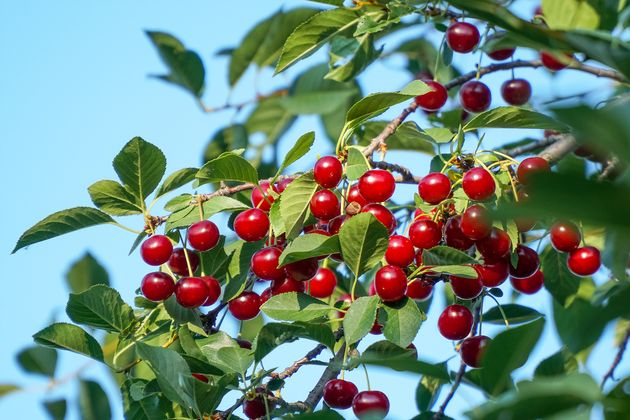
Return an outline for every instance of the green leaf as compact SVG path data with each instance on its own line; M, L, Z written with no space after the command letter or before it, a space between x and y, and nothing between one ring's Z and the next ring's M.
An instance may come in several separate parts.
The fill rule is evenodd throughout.
M376 359L380 358L385 359L410 359L415 360L417 357L417 353L414 349L403 348L387 340L381 340L369 345L362 353L363 357L370 359Z
M363 363L376 366L388 367L397 371L424 375L450 382L450 376L447 367L445 363L439 363L435 364L411 358L402 358L398 356L391 358L385 358L381 356L374 357L374 355L364 355L357 360L357 363Z
M337 37L333 40L332 49L334 52L335 40L343 40L345 48L349 49L347 56L337 57L336 62L340 62L340 65L333 65L332 68L325 77L327 79L343 82L349 81L355 78L381 55L382 48L378 50L374 47L373 36L367 33L354 38Z
M561 305L565 305L568 299L577 293L580 285L580 278L571 273L567 267L567 254L562 254L549 246L541 253L540 259L541 267L545 277L544 286Z
M479 263L474 258L459 250L446 246L437 246L423 251L422 257L424 265L438 266L449 265L453 265L474 264Z
M283 161L278 170L276 174L276 177L280 175L286 168L298 160L310 151L315 139L315 133L312 131L301 136L296 142L293 146L286 154Z
M223 153L231 150L246 149L249 143L248 133L246 127L241 124L233 124L217 131L210 140L207 145L203 155L203 164L214 159Z
M219 332L210 336L204 340L201 350L211 364L221 369L225 372L230 372L243 374L251 364L254 359L252 351L240 347L236 341L223 332Z
M164 63L169 68L170 74L157 76L156 77L163 80L180 86L198 98L202 95L204 88L205 69L199 55L193 51L187 50L183 44L177 39L171 35L163 32L146 31L147 34L154 45L157 49L160 56Z
M17 361L23 370L30 373L46 376L50 378L54 378L57 364L57 351L48 347L34 346L22 350L16 355Z
M424 375L419 382L416 391L416 404L420 412L427 412L436 402L440 392L443 381L433 378Z
M287 239L291 240L297 237L302 230L304 222L310 207L310 200L318 189L318 185L313 179L313 174L310 172L302 175L289 184L281 195L280 212L285 225Z
M145 387L148 381L140 379L134 381L128 380L123 383L121 387L123 402L124 415L126 420L148 420L172 418L174 415L172 412L172 403L167 400L156 393L147 396L143 395L137 399L132 398L131 391L132 387Z
M227 374L218 378L212 377L209 378L209 383L205 383L201 381L194 381L195 395L196 401L199 406L200 412L208 414L212 413L215 411L225 395L232 389L237 386L238 382L234 374Z
M295 115L285 107L282 97L270 97L270 98L259 101L257 106L248 117L245 126L250 136L254 133L261 132L265 134L267 139L267 143L274 143L285 133L295 120Z
M286 416L283 417L283 419L287 419L308 420L344 420L344 417L339 414L333 410L328 410L326 411L323 410L310 413L304 413ZM334 0L310 0L324 3L333 4Z
M64 420L66 415L67 409L67 401L63 398L59 398L61 399L47 400L42 402L45 410L49 416L53 420Z
M314 257L325 256L340 252L339 238L337 235L329 236L314 233L310 233L295 238L283 251L279 259L279 266L283 266L290 263Z
M525 323L539 318L543 316L540 312L528 307L516 304L509 304L502 304L501 307L505 314L510 325L515 325ZM504 324L503 318L498 306L493 307L483 314L483 322L494 324Z
M289 292L271 297L266 303L262 305L261 310L270 317L278 320L289 321L310 321L326 315L334 308L322 301L302 293Z
M12 252L13 253L27 246L84 228L107 223L114 223L114 220L107 214L96 209L87 207L77 207L60 211L45 218L33 226L23 233L17 242Z
M599 339L608 320L607 315L603 309L595 306L590 302L580 297L576 297L569 305L563 307L555 301L553 303L553 312L554 320L558 334L561 340L573 354L577 354L581 351L591 346ZM587 324L588 328L584 328Z
M219 241L215 247L205 252L200 253L201 266L203 269L206 275L212 276L219 279L224 277L227 271L231 255L226 252L225 247L225 236L220 236Z
M256 170L249 161L241 156L230 152L225 152L218 157L206 163L197 173L196 177L201 185L212 182L227 181L238 181L258 184L258 175Z
M9 384L0 384L0 397L3 397L9 394L20 391L21 389L23 389L18 386Z
M71 293L66 307L66 311L70 319L75 322L111 332L121 332L125 330L133 323L135 319L132 308L123 301L118 291L107 286L103 285L95 285L78 294Z
M565 375L578 372L578 362L572 353L564 346L562 349L540 362L536 368L534 373L535 377L547 377L552 376Z
M299 338L303 338L315 341L324 345L332 350L334 346L335 342L334 336L330 327L325 324L295 323L268 323L260 330L255 341L255 345L254 354L256 362L260 361L274 349L279 346L286 343L295 341Z
M385 304L381 307L385 314L383 333L386 338L393 343L405 349L415 338L418 332L422 322L426 317L420 310L415 302L411 299L406 297L398 302Z
M87 252L82 257L74 262L66 274L66 282L72 293L79 293L84 291L96 284L109 285L109 275L103 266L93 257L91 253Z
M339 233L340 244L344 261L348 268L358 277L368 270L373 268L383 257L387 249L389 236L387 228L370 213L361 213L347 220L342 226Z
M446 265L442 266L432 266L431 271L436 272L454 275L460 277L476 279L478 277L478 273L476 271L472 266L460 265Z
M589 1L579 0L542 0L542 7L545 23L552 29L562 30L579 29L597 29L600 22L600 17L593 5Z
M175 295L173 295L164 301L164 307L169 316L178 324L181 325L188 323L195 325L202 328L202 323L200 317L200 313L198 309L186 308L180 305L177 301Z
M293 115L318 114L316 115L328 114L338 109L342 106L356 94L353 90L341 90L337 91L329 90L324 90L320 91L294 92L291 95L283 97L280 101L283 107Z
M70 351L87 356L101 362L104 361L102 349L96 339L79 327L68 323L54 323L33 335L34 341L38 344L48 347Z
M566 132L568 127L554 119L543 114L533 111L527 109L509 106L493 108L492 109L476 115L463 127L464 132L484 128L518 128L541 129L548 129Z
M197 172L198 172L198 168L184 168L174 172L165 179L156 192L155 197L160 197L180 187L181 187L194 180Z
M350 147L347 149L348 155L346 166L346 176L348 180L355 180L359 179L362 175L370 169L370 165L367 159L363 154L361 150L356 147Z
M441 142L429 134L429 131L441 140L445 135L447 130L451 139L453 136L449 129L439 128L422 131L415 122L408 121L400 125L392 135L387 140L387 146L388 150L407 150L430 154L434 154L434 145L430 142ZM359 137L358 141L360 145L368 145L372 139L379 135L389 122L387 121L371 121L364 124L361 132L357 133Z
M343 325L346 344L351 345L359 341L369 333L374 324L379 300L378 296L370 296L366 297L360 297L353 302L343 319Z
M156 189L166 170L166 158L159 148L139 137L135 137L127 143L113 160L113 166L119 178L127 190L135 196L144 207L143 200Z
M112 418L111 409L107 395L101 386L97 382L89 380L80 380L79 385L79 404L82 420L108 420Z
M246 284L248 274L250 269L251 259L254 253L262 248L264 241L252 242L247 242L240 240L227 245L225 249L227 254L232 254L228 268L228 280L224 291L223 300L230 300L241 292L244 288Z
M228 211L228 212L239 211L249 208L245 203L230 197L229 196L214 196L203 202L202 207L205 220L218 213ZM189 205L180 210L176 211L169 216L165 228L167 232L173 229L187 227L200 220L200 213L197 205Z
M139 214L143 213L143 202L128 191L122 185L115 181L109 180L101 180L88 187L88 191L94 205L106 213L117 216L121 216Z

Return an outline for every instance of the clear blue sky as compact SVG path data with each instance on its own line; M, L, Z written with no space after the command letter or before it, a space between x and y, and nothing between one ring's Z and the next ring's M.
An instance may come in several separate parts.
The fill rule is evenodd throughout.
M0 384L13 383L24 385L29 391L0 399L0 414L4 418L45 418L39 403L43 396L46 382L20 372L13 359L17 350L31 344L31 335L52 320L67 320L64 309L68 294L62 280L69 263L88 249L108 268L113 284L129 303L147 268L137 256L126 256L133 236L112 227L97 227L33 246L14 255L8 255L18 237L27 228L45 216L60 209L91 204L85 188L96 180L114 177L111 160L125 142L137 134L159 146L168 157L168 171L199 164L201 152L211 134L229 121L231 113L204 115L186 93L146 76L150 73L158 73L164 69L142 30L149 29L169 31L202 55L208 73L205 100L209 105L222 105L226 96L226 59L213 56L220 48L234 46L255 22L280 8L314 3L274 0L246 0L238 2L198 1L177 2L160 0L89 2L16 0L0 2L0 38L2 74L0 81L0 166L5 186L2 214L4 222L0 254L5 282L0 304L2 334ZM417 378L371 369L372 387L387 392L392 403L391 418L406 419L416 412L414 397ZM517 74L532 80L535 104L561 93L578 93L587 87L606 87L608 82L569 72L553 80L543 71L521 71ZM451 343L438 336L435 324L441 302L436 302L415 343L423 359L439 361L452 353ZM407 75L397 70L402 63L394 59L372 67L361 79L365 92L396 90L407 82ZM320 368L309 367L288 382L284 397L291 401L304 398ZM586 367L600 378L609 364L613 351L610 330ZM295 343L273 354L266 366L284 366L312 346L308 343ZM479 394L464 387L453 401L451 414L456 415L481 399ZM391 152L391 159L407 165L420 175L428 171L427 158ZM539 360L560 348L550 319L543 343L532 357ZM62 377L85 363L80 357L63 354L57 376ZM99 379L114 396L117 391L102 367L92 366L83 375ZM519 137L524 133L515 131L489 131L487 146ZM244 100L252 97L253 78L251 71L239 86L233 97ZM550 307L550 295L544 291L523 301L547 312ZM301 133L316 127L314 118L305 118L287 137L284 148ZM497 86L510 75L503 73L483 79L493 86L494 106L502 104ZM76 397L74 385L63 385L49 395ZM474 58L457 56L455 61L468 70L474 67ZM365 386L362 371L357 370L348 375L363 390ZM526 15L535 7L535 2L521 1L518 8ZM270 72L264 72L260 84L262 92L268 91ZM115 418L123 417L117 399L111 399ZM412 194L413 188L399 190L398 198ZM71 418L78 418L75 401L71 401ZM320 138L314 150L323 151L327 145ZM531 52L518 52L518 58L532 57ZM284 83L281 78L270 83L277 85ZM422 116L413 116L422 125ZM491 336L499 330L487 329Z

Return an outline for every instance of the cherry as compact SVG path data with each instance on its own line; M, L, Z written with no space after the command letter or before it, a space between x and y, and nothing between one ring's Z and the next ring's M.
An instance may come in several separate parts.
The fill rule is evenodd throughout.
M450 218L447 222L444 229L444 235L446 244L451 247L461 250L468 250L475 242L469 238L462 232L461 227L461 215L457 215Z
M468 308L461 305L456 304L445 307L438 320L438 328L441 334L446 338L452 340L460 340L466 337L470 333L473 323L473 318L472 314Z
M460 226L463 234L474 240L479 240L489 236L492 230L492 222L489 214L486 208L480 205L472 205L466 209L462 215Z
M427 174L421 181L418 186L418 191L421 198L426 202L433 205L438 204L448 197L451 192L451 182L447 176L438 172Z
M379 324L377 319L375 321L369 332L369 333L374 335L378 335L382 334L383 330L383 325Z
M270 246L274 245L278 247L284 247L286 243L286 237L283 233L282 235L278 236L277 237L272 235L265 240L265 246Z
M205 375L197 373L192 373L191 375L196 379L202 382L207 383L209 382L209 380Z
M391 211L384 206L380 204L375 203L371 203L363 207L361 211L363 213L371 213L380 222L388 229L389 233L392 233L396 229L397 223L395 218Z
M259 295L254 292L248 291L244 291L237 297L228 302L228 311L238 320L246 320L255 318L260 313L261 300Z
M140 251L142 259L148 264L154 266L158 266L167 262L169 259L173 251L173 246L170 239L164 235L153 235L147 239L142 243Z
M496 287L502 284L507 278L509 274L509 264L506 258L490 263L486 263L482 265L475 265L474 267L478 274L480 280L483 285L487 287Z
M346 293L342 295L337 299L337 303L336 307L340 308L341 309L347 309L352 303L352 299L351 295ZM337 317L341 319L345 317L345 312L339 311L337 311Z
M450 282L453 292L457 297L461 299L468 300L473 299L480 295L483 289L483 285L478 277L473 279L450 275L449 278Z
M483 335L473 336L462 341L460 348L460 354L463 362L470 367L475 368L481 367L485 351L491 340L489 337Z
M431 248L439 244L442 237L441 229L437 223L428 219L420 219L411 223L409 230L409 236L412 243L415 247L423 249Z
M309 282L308 290L311 296L318 298L324 298L328 297L332 295L336 287L337 283L337 279L335 273L331 270L327 268L319 268L316 275Z
M271 287L267 287L260 295L260 302L261 306L269 300L272 296L272 292Z
M265 403L265 397L261 393L263 390L259 388L256 388L257 394L254 398L250 399L246 399L243 403L243 413L250 419L255 419L264 418L267 414L267 404L271 410L274 405L269 402ZM268 395L272 396L274 394L267 392Z
M567 261L567 266L571 272L578 276L590 276L599 270L601 263L600 253L597 248L590 246L586 246L574 250L569 255Z
M533 294L539 291L542 287L544 283L544 276L541 270L536 270L532 275L524 278L518 278L510 277L510 282L515 290L521 293L526 294Z
M318 258L310 258L290 263L284 266L284 270L287 276L291 277L295 280L300 281L307 281L311 279L316 275L319 268L318 263Z
M239 346L239 347L244 349L251 350L252 348L252 343L249 341L237 338L235 340Z
M491 90L483 83L476 80L472 80L465 83L460 89L459 95L460 97L460 103L465 110L472 113L477 113L485 111L490 107L491 101Z
M218 243L220 235L216 224L208 220L197 222L190 226L188 230L188 241L192 248L198 251L206 251L212 249Z
M374 284L376 292L381 299L387 302L398 301L404 297L407 286L407 278L405 272L399 267L391 265L386 265L378 270L375 276Z
M489 235L475 242L477 250L481 253L485 260L497 260L506 257L509 253L511 249L511 240L509 236L505 231L495 227L493 227L490 231Z
M326 383L323 390L323 398L327 405L330 407L338 409L346 409L352 406L352 402L358 391L356 385L351 382L340 379L333 379Z
M448 98L448 94L446 88L441 84L435 81L431 80L424 80L423 82L428 85L431 89L431 91L422 95L417 96L415 99L416 104L421 108L426 111L434 112L440 109L446 102Z
M305 283L301 281L298 281L290 277L278 280L274 280L271 285L271 292L272 296L273 296L285 293L294 292L303 293L305 290Z
M388 264L398 266L403 268L409 266L414 260L415 254L414 245L410 239L402 235L394 235L389 238L388 246L385 254L385 258Z
M318 160L314 166L314 179L322 188L335 188L340 182L343 172L343 167L339 159L333 156L324 156Z
M339 215L340 213L340 203L338 197L330 190L321 190L314 194L310 201L310 209L313 216L319 219L327 221Z
M543 51L540 56L543 66L552 71L558 71L568 67L569 63L573 60L573 56L569 54L565 53L562 59L551 53Z
M233 226L236 233L240 238L247 242L254 242L263 239L268 233L270 224L268 216L263 210L254 208L255 209L249 209L242 212L235 217Z
M376 291L375 284L373 280L370 284L368 292L369 296L375 296L377 294Z
M515 252L518 257L516 268L510 262L510 276L517 278L524 278L529 277L534 274L540 265L539 257L537 253L532 249L523 245L517 245Z
M175 284L175 294L177 302L182 306L188 308L195 308L203 305L209 297L210 292L205 281L198 277L183 277Z
M416 252L415 257L415 263L418 267L419 266L423 265L423 261L422 254L423 250L421 249L420 249Z
M278 280L285 277L284 269L278 267L279 262L279 258L282 252L280 248L273 246L264 248L254 253L251 259L251 268L253 273L259 278L263 280Z
M539 157L531 157L525 159L521 162L517 168L517 175L518 179L521 184L526 185L531 182L531 175L535 173L550 172L550 167L548 162L546 159Z
M218 280L211 276L201 276L200 278L205 282L208 289L208 296L206 300L202 306L209 306L215 303L218 299L221 293L221 286Z
M181 276L185 276L190 274L186 257L186 253L188 256L188 260L190 263L190 268L193 274L197 270L200 261L197 253L187 249L185 253L183 248L175 248L169 260L168 261L168 265L172 272L176 274Z
M345 221L346 220L346 216L341 215L330 220L327 227L328 231L330 235L334 235L338 234L340 229L342 225Z
M350 203L357 203L361 208L368 204L368 202L361 194L358 184L354 184L356 185L351 186L347 196L347 202Z
M391 198L395 190L395 181L393 176L389 171L378 169L372 169L364 173L359 180L358 186L360 194L369 202L383 202Z
M522 105L528 102L531 97L532 91L531 85L527 80L520 78L516 78L514 79L506 80L501 87L501 94L505 102L511 105Z
M448 45L453 51L461 53L468 53L474 50L480 40L480 35L478 29L472 24L465 22L453 22L448 28L446 32L446 40Z
M497 49L486 53L492 59L496 61L502 61L512 57L515 51L515 48L500 48L502 49Z
M363 391L358 393L354 398L352 404L353 411L356 416L360 418L364 417L372 419L381 418L385 418L389 411L389 401L387 397L383 392L370 390L371 391Z
M292 178L284 178L275 184L274 190L279 194L282 193L293 180Z
M414 279L409 283L406 291L406 295L411 299L420 301L424 301L428 299L432 295L433 289L432 283L423 279Z
M463 177L462 184L463 189L467 196L473 200L482 201L488 199L494 194L496 185L492 175L486 169L479 167L475 167L466 172Z
M571 252L577 249L581 241L581 235L577 227L574 223L567 221L561 221L552 225L550 232L550 239L553 246L556 250L563 252Z
M142 294L148 299L152 301L162 301L168 299L173 293L175 289L175 284L171 276L162 272L153 272L145 275L142 280L141 287Z
M263 181L259 183L259 188L253 188L251 192L251 201L253 206L263 211L269 211L274 200L274 199L269 192L270 186L274 191L276 186L271 187L268 181Z

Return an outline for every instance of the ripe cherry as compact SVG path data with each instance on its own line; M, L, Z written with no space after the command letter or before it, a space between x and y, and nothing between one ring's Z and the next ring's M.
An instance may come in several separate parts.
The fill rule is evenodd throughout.
M148 299L152 301L162 301L168 299L173 293L175 289L175 284L173 278L168 274L161 272L153 272L145 275L142 280L141 287L142 294Z
M516 267L510 263L510 276L517 278L525 278L530 276L538 270L540 263L538 254L532 249L523 245L517 245L515 252L518 257Z
M168 265L172 272L176 274L181 276L185 276L190 274L186 257L186 253L188 256L188 260L190 263L190 269L193 273L197 270L200 261L197 253L191 250L186 250L185 253L183 248L175 248L169 260L168 261Z
M496 61L502 61L512 57L515 51L515 48L503 48L499 49L496 49L487 53L488 56L492 59Z
M363 391L358 393L354 398L352 404L353 411L356 416L360 418L365 417L372 419L385 418L389 411L389 401L387 397L383 392L371 390L372 391Z
M195 308L203 305L209 297L209 289L205 282L200 277L184 277L178 281L175 287L175 294L177 302L182 306L188 308Z
M386 302L397 301L401 299L405 296L405 292L407 288L407 278L405 272L397 266L387 265L378 270L375 276L374 284L376 292L381 299Z
M472 113L477 113L485 111L490 107L491 101L491 91L485 84L476 80L472 80L465 83L460 89L459 95L460 97L460 103L465 110Z
M358 392L358 388L351 382L340 379L334 379L327 382L324 387L323 394L323 398L327 405L333 408L340 409L346 409L352 406L352 401Z
M393 176L389 171L378 169L373 169L364 173L360 178L358 183L360 194L369 202L373 203L386 201L393 195L395 188L395 181Z
M431 248L439 244L442 237L442 232L438 224L431 220L427 219L420 219L411 223L409 230L409 236L412 243L415 247L423 249Z
M261 306L269 300L272 296L272 292L271 287L267 287L269 288L264 289L262 293L260 295L260 302Z
M361 208L368 204L368 201L361 195L358 184L354 184L356 185L351 186L347 196L347 202L350 203L357 203L359 206Z
M444 229L444 235L446 244L451 247L461 250L468 250L475 242L464 234L461 229L461 215L457 215L450 218L447 222Z
M574 223L567 221L561 221L555 223L550 230L550 239L553 246L556 250L563 252L571 252L577 249L581 241L581 235L577 227Z
M438 328L441 334L446 338L452 340L460 340L466 337L470 333L473 323L473 316L469 309L464 306L455 304L446 307L438 319Z
M510 282L515 290L521 293L526 294L533 294L539 291L542 287L544 283L544 276L541 270L536 270L532 275L524 278L518 278L510 277Z
M491 340L489 337L483 335L473 336L462 341L460 348L460 354L463 362L470 367L474 368L478 368L482 366L483 356L487 347Z
M251 192L251 201L253 206L263 211L269 211L274 200L269 191L270 187L275 191L275 186L271 187L268 181L263 181L259 183L259 188L253 188Z
M246 320L255 318L259 314L261 303L260 296L254 292L248 291L244 291L237 297L231 300L228 304L228 310L237 320Z
M332 295L336 287L337 283L337 279L335 273L331 270L327 268L319 268L315 276L309 282L308 290L311 296L318 298L326 298Z
M338 234L341 227L345 221L346 220L346 216L341 215L341 216L336 217L329 221L327 228L330 235L334 235Z
M418 186L418 192L421 198L426 202L433 205L438 204L448 197L451 192L451 182L447 176L439 172L435 172L427 175L421 180Z
M415 279L409 283L406 291L406 295L411 299L420 301L424 301L428 299L432 295L433 289L433 284L427 280L421 279Z
M507 278L509 274L509 269L510 267L507 259L501 259L494 262L487 262L482 265L475 265L474 267L478 274L480 280L483 285L487 287L496 287L502 284Z
M551 53L543 51L540 56L543 66L552 71L558 71L563 69L567 67L573 59L572 55L565 53L564 57L560 58L557 56Z
M200 278L205 282L208 289L208 296L206 300L202 306L209 306L215 303L218 299L221 293L221 286L218 280L211 276L201 276Z
M446 40L449 46L453 51L461 53L468 53L474 50L480 40L480 35L478 29L472 24L465 22L453 22L446 31Z
M424 80L423 82L428 85L431 89L431 91L422 95L416 96L415 101L418 106L426 111L433 112L439 110L446 102L448 98L448 94L446 88L441 84L435 81L431 80Z
M343 167L339 159L333 156L324 156L318 160L314 166L314 179L322 188L335 188L340 182L343 172Z
M216 224L208 220L197 222L190 226L188 230L188 241L193 249L203 252L212 249L218 243L220 235Z
M285 277L284 269L278 267L279 262L279 258L282 252L280 248L273 246L264 248L254 253L251 259L251 267L252 271L259 279L266 280L278 280Z
M255 208L246 210L237 215L234 221L234 229L237 235L246 242L254 242L263 239L268 233L270 224L269 219L266 213L260 209Z
M250 341L242 339L237 338L235 340L239 346L239 347L244 349L251 350L252 348L252 344Z
M153 235L143 242L140 250L142 259L148 264L154 266L158 266L167 262L171 256L173 250L173 246L170 239L164 235Z
M197 373L192 373L191 375L196 379L202 382L207 383L209 382L209 380L205 375Z
M409 266L414 261L415 253L414 246L411 240L403 235L394 235L389 238L388 246L385 254L385 258L388 264L398 266L403 268Z
M472 205L466 209L462 215L460 227L464 235L473 240L479 240L485 238L491 233L492 227L492 222L489 214L486 208L480 205Z
M342 309L348 309L352 303L352 299L351 295L346 293L342 295L338 298L337 299L335 307ZM341 319L345 317L345 312L339 311L337 311L337 317Z
M380 204L376 203L372 203L363 207L361 211L363 213L371 213L380 222L388 229L389 233L392 233L396 229L397 223L395 218L391 211L384 206Z
M378 322L376 319L372 327L369 332L370 334L377 335L382 334L383 330L383 325L379 323Z
M293 180L292 178L284 178L275 184L274 190L279 194L282 193Z
M597 248L590 246L586 246L574 250L569 255L567 261L567 266L571 272L578 276L589 276L598 271L601 265L601 259L599 250Z
M522 105L528 102L531 97L532 89L530 84L527 80L520 78L516 78L514 79L506 80L501 87L501 94L506 103L513 105Z
M521 184L526 185L530 183L532 174L537 173L550 172L550 167L548 162L546 159L539 157L531 157L525 159L521 162L517 168L517 175L518 179Z
M503 258L508 255L511 249L511 240L508 234L504 230L494 227L493 226L488 236L478 240L475 242L477 250L481 253L485 260L497 260Z
M261 389L256 389L258 394L252 399L246 399L243 403L243 413L250 419L255 419L264 418L267 414L267 407L268 405L270 410L273 410L273 405L269 402L265 403L265 397L260 393L264 391ZM273 396L269 391L268 395Z
M310 201L310 209L313 216L319 219L327 221L339 215L340 215L340 203L338 197L330 190L321 190L314 194Z
M479 278L467 278L451 275L450 274L449 278L452 289L454 294L459 298L464 300L468 300L473 299L480 295L483 289L483 285Z
M272 296L278 295L284 293L294 292L303 293L305 290L305 282L298 281L290 277L286 277L286 278L278 280L274 280L271 285L271 292Z
M284 270L287 276L291 277L298 281L307 281L311 279L316 275L319 268L318 262L318 258L310 258L290 263L284 266Z
M482 201L488 199L494 194L496 185L492 175L486 169L479 167L475 167L466 172L463 177L462 184L463 189L467 196L473 200Z

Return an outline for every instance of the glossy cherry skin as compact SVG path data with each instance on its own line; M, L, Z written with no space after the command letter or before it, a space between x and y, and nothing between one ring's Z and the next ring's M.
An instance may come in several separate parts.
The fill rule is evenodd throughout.
M448 98L448 94L446 89L443 85L438 82L431 80L424 80L423 82L428 85L431 89L431 91L422 95L417 96L415 99L416 104L421 108L426 111L433 112L439 110L446 102Z
M196 379L202 382L207 383L209 382L209 380L205 375L197 373L192 373L191 375Z
M539 173L550 172L550 166L547 160L543 158L539 157L532 157L524 159L517 168L517 175L518 179L521 184L526 185L531 182L531 175L535 173Z
M410 239L402 235L394 235L389 238L388 246L385 254L385 258L388 264L398 266L404 268L410 265L414 261L415 255L414 245Z
M517 106L527 103L531 97L532 91L531 85L527 80L520 78L506 80L501 87L501 94L506 103Z
M274 190L278 193L282 193L293 180L292 178L284 178L275 184Z
M533 294L537 292L541 289L544 284L544 276L541 270L536 270L536 272L530 276L523 278L518 278L510 277L510 282L513 288L519 292L525 294Z
M346 216L341 215L343 216L340 216L336 217L329 221L327 228L330 235L334 235L338 234L341 227L345 221L346 220Z
M264 238L268 233L270 224L268 216L263 210L257 209L249 209L238 214L234 220L234 230L239 237L245 241L250 242L258 241Z
M461 250L467 250L474 245L474 241L466 236L461 229L461 215L457 215L450 218L447 222L444 229L444 235L446 244L451 247Z
M411 299L420 301L424 301L431 297L433 291L433 287L432 283L423 279L415 279L409 283L406 291L406 295Z
M471 113L477 113L485 111L490 107L492 97L490 89L483 83L475 80L472 80L465 83L460 89L459 95L460 97L460 103L465 110Z
M298 281L307 281L311 279L316 275L319 268L318 262L318 258L311 258L302 260L291 263L284 266L284 270L287 276L291 277Z
M295 280L291 277L287 277L279 280L274 280L271 285L271 292L272 296L278 295L284 293L294 292L303 293L305 290L305 282Z
M453 51L461 53L468 53L474 50L480 40L480 35L478 29L472 24L465 22L453 22L446 31L446 40L448 45Z
M451 275L450 274L449 278L452 289L454 294L459 298L464 300L468 300L473 299L480 295L483 289L483 285L479 278L467 278Z
M437 223L429 219L420 219L411 223L409 230L409 236L412 243L416 248L426 249L431 248L439 244L442 237L442 231Z
M188 230L188 241L191 247L198 251L206 251L212 249L218 243L220 236L217 226L212 222L208 220L197 222L190 226Z
M285 277L284 269L278 267L279 262L279 258L282 252L280 248L273 246L264 248L254 253L251 259L251 267L252 271L259 279L266 280L279 280Z
M163 272L153 272L145 275L142 280L141 287L142 294L148 299L152 301L162 301L167 299L172 295L175 290L175 284L173 278L169 275Z
M340 215L340 203L338 198L335 193L330 190L321 190L314 194L310 201L310 209L313 216L321 220L327 221L335 217Z
M601 265L601 259L599 250L597 248L590 246L585 246L572 251L569 255L567 261L567 266L571 272L578 276L589 276L598 271Z
M361 208L368 204L368 201L361 194L358 184L354 184L356 185L351 186L347 196L347 202L350 203L357 203Z
M195 308L203 305L209 297L209 289L205 282L200 277L184 277L178 281L175 287L175 294L177 302L182 306L188 308Z
M332 295L336 287L337 283L337 279L335 273L331 270L327 268L319 268L315 276L309 281L308 290L310 295L317 298L326 298Z
M470 333L473 323L473 316L469 309L464 306L455 304L446 307L438 319L438 328L441 334L446 338L452 340L460 340L466 337Z
M202 306L209 306L215 303L218 299L221 294L221 286L218 280L211 276L201 276L200 278L205 282L208 289L208 297Z
M168 262L168 265L172 272L176 274L181 276L185 276L190 274L186 258L186 252L188 254L188 259L190 263L190 267L193 273L197 270L200 261L197 253L191 250L187 250L185 253L183 248L175 248Z
M369 417L369 419L384 418L386 417L389 411L389 401L387 397L383 392L371 390L373 391L363 391L358 393L354 398L352 404L353 412L358 418Z
M407 288L407 278L405 272L400 267L388 265L379 269L375 275L374 286L377 294L383 301L390 302L397 301L401 299L405 296L405 292Z
M487 55L492 59L496 61L502 61L512 57L515 51L515 48L501 48L503 49L499 49L492 51L488 52Z
M438 204L448 197L451 192L451 183L448 177L442 173L436 172L427 175L421 180L418 186L418 192L421 198L426 202L433 205Z
M264 418L267 414L267 410L263 395L258 395L252 399L246 399L243 403L243 413L250 419L255 419ZM271 410L273 410L273 404L268 402L269 408Z
M363 207L361 211L363 213L371 213L380 222L388 229L389 233L392 233L396 229L397 223L395 218L391 211L384 206L380 204L376 203L372 203Z
M518 259L516 267L510 263L510 276L517 278L525 278L530 276L538 270L540 263L538 254L532 249L522 245L518 245L515 250L518 257Z
M577 227L574 223L567 221L561 221L555 223L550 230L550 239L553 246L556 250L563 252L571 252L577 249L581 241L581 235Z
M254 292L248 291L244 291L237 297L231 300L228 304L228 310L237 320L246 320L255 318L260 313L261 300L259 295Z
M460 354L463 362L468 366L474 368L478 368L482 366L483 356L487 347L491 340L489 337L482 335L471 337L463 340L460 346Z
M274 202L274 198L269 194L270 185L268 181L263 181L259 183L260 188L253 188L251 194L251 201L253 206L263 211L269 211L273 202ZM276 188L272 188L272 190Z
M495 182L491 174L486 169L479 167L475 167L466 172L463 177L462 184L463 189L467 196L473 200L482 201L488 199L494 194L496 186Z
M352 407L352 402L358 391L356 385L351 382L340 379L334 379L327 382L324 387L323 394L323 398L327 405L333 408L340 409L346 409Z
M144 241L141 246L140 251L142 259L148 264L154 266L158 266L167 262L171 256L173 249L172 241L165 235L153 235Z
M383 202L391 198L395 190L395 181L393 176L389 171L378 169L373 169L366 172L360 177L358 185L360 193L367 201L372 203Z
M475 265L474 267L478 274L479 279L484 286L489 287L496 287L502 284L507 278L509 274L510 265L507 259L501 259L493 262L488 262L482 265Z
M504 230L494 227L492 227L489 234L485 237L475 242L477 249L486 260L497 260L503 258L508 255L511 249L511 240L508 234Z
M239 346L239 347L244 349L251 350L252 348L252 343L249 341L237 338L235 340Z
M552 71L558 71L568 67L569 63L573 58L570 54L564 54L566 58L566 61L559 59L553 54L543 51L540 55L541 60L544 67Z
M339 183L343 174L343 167L339 159L333 156L324 156L318 160L314 166L314 179L322 188L335 188Z
M260 302L261 306L269 300L272 296L272 292L271 287L267 287L269 288L264 289L262 293L260 295Z
M464 235L475 241L482 239L490 235L492 228L492 221L486 208L480 205L472 205L466 209L462 215L460 227Z

